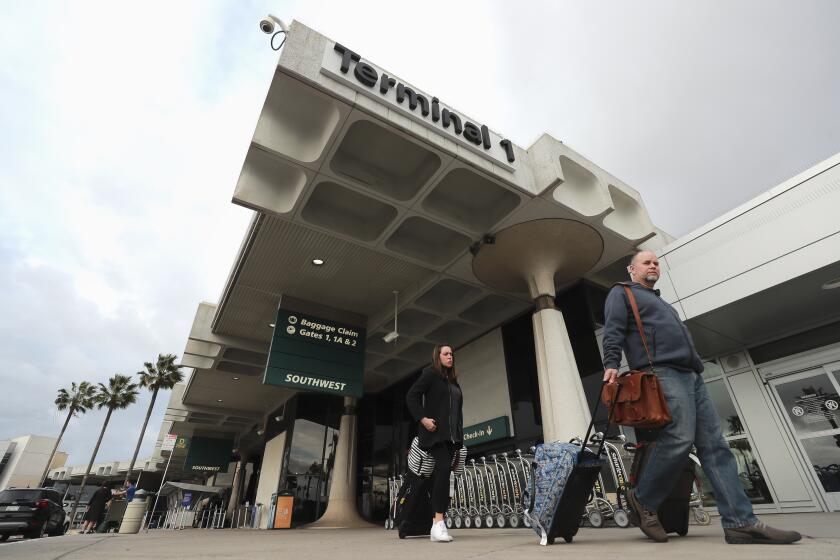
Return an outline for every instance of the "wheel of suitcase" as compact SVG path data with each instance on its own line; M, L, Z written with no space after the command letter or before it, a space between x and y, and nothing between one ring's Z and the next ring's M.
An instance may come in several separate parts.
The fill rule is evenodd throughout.
M471 528L472 526L472 520L473 518L469 516L466 516L463 520L464 527L467 528Z
M563 535L563 537L562 537L566 543L572 543L573 539L573 535Z
M604 520L602 514L596 510L592 510L588 515L588 520L591 526L595 528L601 528L604 524Z
M459 529L461 528L463 524L463 520L461 516L459 515L454 517L454 526Z
M386 519L384 525L385 530L389 530L390 528L390 519Z
M476 515L473 519L473 524L475 528L481 528L483 523L482 521L482 517L480 515Z
M494 526L495 519L493 515L489 514L484 518L484 523L485 527L489 528L493 528Z
M711 522L711 518L708 512L701 508L693 508L693 512L695 520L698 525L709 525Z
M445 520L446 527L449 529L451 529L453 525L453 520L452 518L447 516Z
M503 513L502 515L501 513L496 516L495 520L496 524L497 527L501 528L505 527L506 523L506 518Z
M629 515L625 510L621 509L616 509L614 513L613 518L617 526L621 528L625 528L629 527L630 523Z
M677 534L680 536L685 536L688 534L688 530L686 529L684 530L677 531Z
M529 518L525 516L523 516L523 523L527 529L531 527L531 523Z
M518 514L514 513L513 513L509 516L508 520L510 527L514 528L518 528L520 525L520 518Z

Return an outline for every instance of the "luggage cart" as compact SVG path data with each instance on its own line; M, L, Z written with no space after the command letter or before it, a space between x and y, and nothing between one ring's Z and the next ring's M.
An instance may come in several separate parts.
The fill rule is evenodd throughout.
M493 454L491 458L493 462L493 467L499 491L499 507L502 511L495 516L495 525L500 528L511 524L511 516L515 514L511 490L510 489L509 476L504 465L504 462L500 462L497 454Z
M510 501L512 510L508 517L508 523L510 527L515 528L519 527L522 522L522 515L524 511L522 505L522 488L520 479L516 469L515 463L510 460L507 452L502 453L503 463L503 468L507 474L508 479L510 486Z
M399 476L389 477L388 481L389 485L389 512L388 517L385 522L385 529L390 530L395 528L395 522L397 503L397 499L403 480L403 475L397 475Z
M458 515L459 509L459 499L457 489L457 482L458 478L453 471L450 475L450 489L451 493L450 497L449 506L444 514L444 520L447 528L452 528L454 525L454 518Z
M593 494L593 498L586 511L586 519L592 527L599 528L604 526L606 521L610 519L619 527L626 528L630 526L630 519L626 496L629 477L619 448L609 440L625 444L625 437L621 435L616 438L606 438L604 442L604 449L616 491L616 500L614 504L607 497L602 476L598 476ZM590 443L598 445L604 437L603 433L599 432L590 437Z
M448 528L462 528L465 516L469 515L467 507L467 497L464 478L466 473L463 470L462 473L455 476L454 484L455 486L454 490L453 505L447 515L446 523Z
M503 514L500 505L498 489L495 477L491 468L487 463L485 457L481 457L482 467L488 491L488 511L484 517L484 525L488 528L492 528L498 515ZM504 515L502 519L504 522Z
M463 519L464 528L472 528L474 518L480 518L479 500L478 491L475 482L476 474L475 461L470 459L470 467L465 466L464 477L464 481L468 499L466 508L467 512Z
M519 502L522 513L522 520L525 527L530 529L531 525L528 515L524 515L525 508L524 497L525 489L530 488L531 474L530 465L533 459L533 456L525 456L520 449L516 449L516 461L518 464L517 472L521 475L520 481L522 482L520 489L521 495Z

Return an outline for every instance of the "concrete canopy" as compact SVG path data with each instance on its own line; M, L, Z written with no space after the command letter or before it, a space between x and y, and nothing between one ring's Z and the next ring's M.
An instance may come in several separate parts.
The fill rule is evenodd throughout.
M526 286L508 291L487 285L473 274L473 254L482 239L515 225L538 220L575 221L599 241L586 244L596 250L573 278L562 277L563 284L583 278L607 284L614 280L611 266L639 246L663 246L667 236L653 226L638 192L546 134L526 151L465 115L298 22L292 23L234 193L233 202L256 211L217 307L202 303L185 352L185 362L196 368L183 400L185 405L223 408L236 393L236 406L251 414L263 414L289 396L285 390L260 384L278 301L287 295L366 317L365 391L378 391L427 363L434 343L448 342L458 347L533 306ZM387 345L381 337L393 328L394 291L399 291L399 341Z

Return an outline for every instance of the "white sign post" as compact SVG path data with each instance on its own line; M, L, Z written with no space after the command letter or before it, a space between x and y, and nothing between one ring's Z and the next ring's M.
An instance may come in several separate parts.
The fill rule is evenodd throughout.
M165 478L174 452L174 447L177 440L177 434L167 434L164 439L161 445L161 452L165 451L169 451L169 457L162 477L160 486L155 499L153 507L149 515L148 522L150 522L155 510L160 494L161 489L165 482ZM148 531L148 523L146 526L146 531Z

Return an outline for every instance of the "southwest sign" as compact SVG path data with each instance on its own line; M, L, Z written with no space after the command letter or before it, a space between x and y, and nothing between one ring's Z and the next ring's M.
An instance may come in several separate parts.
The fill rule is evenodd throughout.
M362 396L363 388L365 329L281 308L277 314L268 363L263 383L307 391L321 392L335 395Z
M202 437L195 436L190 439L184 467L184 471L193 472L208 472L213 473L222 472L226 474L230 460L233 447L233 440Z
M464 443L467 445L474 445L505 438L510 437L509 420L507 416L502 416L477 424L465 427L463 431L464 437Z

